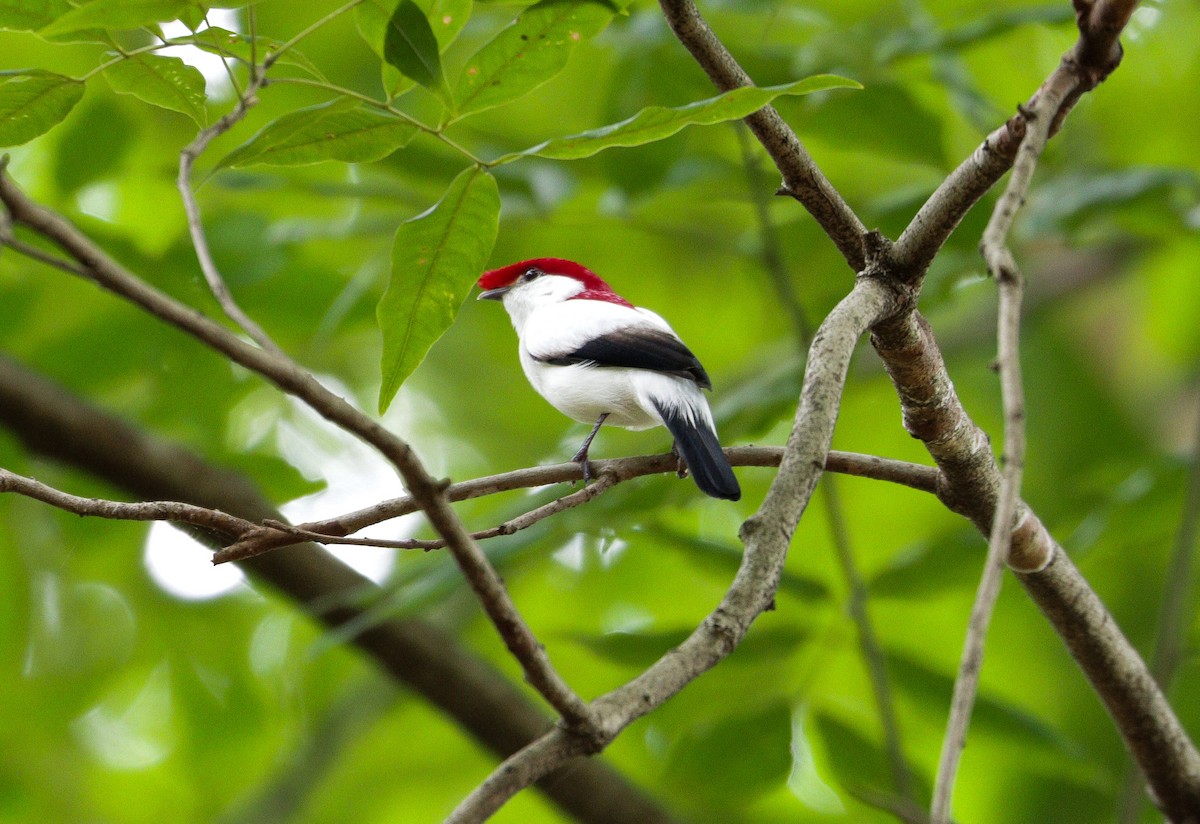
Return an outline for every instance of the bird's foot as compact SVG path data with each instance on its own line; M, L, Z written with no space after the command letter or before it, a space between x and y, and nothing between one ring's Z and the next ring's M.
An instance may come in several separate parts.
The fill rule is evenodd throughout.
M586 450L582 450L570 459L575 463L580 464L582 472L584 486L587 486L593 478L590 460L588 458Z
M675 456L677 463L676 473L678 478L682 479L688 477L689 470L686 462L678 448L678 442L672 442L671 453Z

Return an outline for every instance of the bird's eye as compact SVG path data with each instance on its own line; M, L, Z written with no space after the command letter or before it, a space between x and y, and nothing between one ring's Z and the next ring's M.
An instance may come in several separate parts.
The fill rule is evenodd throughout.
M520 282L528 282L533 280L540 276L542 272L536 268L530 268L524 272L520 278Z

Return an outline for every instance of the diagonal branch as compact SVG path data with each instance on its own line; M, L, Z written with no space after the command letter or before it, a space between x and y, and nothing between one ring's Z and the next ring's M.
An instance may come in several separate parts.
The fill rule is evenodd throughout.
M869 593L853 551L838 485L833 477L826 477L822 484L822 498L836 555L848 588L848 612L856 627L860 650L873 691L894 788L905 801L913 802L914 796L912 776L905 755L892 687L888 676L884 654L868 609ZM750 197L754 206L759 230L762 261L784 310L791 322L794 334L803 349L811 341L812 330L785 264L778 236L769 214L766 186L744 130L738 130Z
M239 305L229 289L211 254L200 211L191 182L193 166L212 141L234 127L258 101L256 95L267 83L267 73L277 60L297 43L335 18L353 9L362 0L351 0L310 25L266 56L260 65L256 62L257 40L254 34L255 16L253 6L249 11L251 58L249 67L250 79L245 89L240 91L234 108L199 133L180 153L179 168L176 184L185 209L190 237L206 282L224 312L263 349L281 356L283 352L263 329ZM222 56L222 62L232 82L234 78L229 68L228 58Z
M921 208L895 243L892 262L899 277L908 282L918 282L924 275L930 263L962 219L1015 162L1018 149L1024 139L1027 123L1023 113L1019 113L991 133L977 150L947 177ZM1076 43L1063 55L1058 66L1023 107L1023 111L1042 110L1047 118L1048 137L1053 136L1080 97L1103 81L1120 64L1121 52L1118 36L1137 4L1137 0L1074 0L1079 33ZM1041 100L1048 95L1053 96L1053 106L1044 106Z
M378 450L399 472L408 490L447 544L456 561L510 651L520 661L531 684L572 724L588 724L586 705L555 671L544 649L516 609L500 577L444 497L446 483L431 477L411 446L321 384L313 376L281 352L261 349L244 341L229 330L136 277L109 256L66 219L29 199L11 180L0 163L0 197L13 223L22 225L48 239L82 266L90 280L190 335L306 403L321 416Z
M868 230L820 170L794 132L772 106L766 106L744 120L772 158L784 179L779 193L793 196L806 208L834 243L856 273L864 268L867 256L862 240ZM753 85L753 81L705 22L692 0L660 0L660 5L671 29L720 91Z
M1110 613L1036 515L1022 502L1017 509L1008 563L1072 653L1109 712L1163 808L1182 821L1181 811L1200 808L1200 756L1137 652L1121 632ZM906 430L922 441L943 474L938 496L948 508L970 519L987 536L994 521L1001 479L985 433L968 416L955 393L931 330L922 316L917 313L874 327L871 341L893 381L900 398Z
M1162 593L1151 670L1156 681L1166 693L1170 694L1188 654L1188 636L1194 612L1193 598L1195 555L1197 551L1197 539L1200 534L1200 412L1196 418L1182 513ZM1117 824L1129 824L1138 820L1144 801L1144 783L1133 769L1127 772L1118 800ZM1200 390L1195 394L1200 400Z
M128 503L76 496L51 487L36 480L0 468L0 493L16 493L78 515L130 521L168 521L190 525L226 535L234 536L252 533L260 529L255 524L220 511L178 501L157 501Z
M250 108L257 103L256 93L266 82L265 74L253 66L251 81L231 111L203 130L180 152L179 167L176 184L185 209L189 232L199 265L210 290L227 316L249 335L263 349L282 355L282 351L262 328L239 305L229 289L210 251L199 207L191 182L192 170L195 162L211 142L243 119Z

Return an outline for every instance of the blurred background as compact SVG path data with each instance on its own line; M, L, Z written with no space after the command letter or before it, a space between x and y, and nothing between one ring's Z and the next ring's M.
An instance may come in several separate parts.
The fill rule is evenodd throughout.
M276 594L208 561L208 552L174 528L80 518L7 494L0 514L0 821L386 822L439 820L494 767L495 759L444 716ZM1200 434L1200 249L1196 146L1200 143L1200 5L1182 0L1144 2L1125 33L1125 63L1075 110L1047 151L1015 233L1015 250L1029 282L1023 339L1029 438L1024 496L1084 571L1137 647L1151 657ZM926 803L984 546L984 539L930 496L876 482L826 476L797 532L777 601L731 658L624 733L602 757L681 819L702 822L895 821L876 806L895 792L835 535L864 581L917 801ZM773 197L779 175L737 124L690 129L661 142L566 163L530 157L495 169L504 208L491 266L543 255L580 260L632 301L663 313L707 367L724 444L783 444L794 414L806 336L851 286L853 273L796 201ZM895 238L930 192L1037 88L1076 38L1070 2L848 1L817 3L708 0L700 10L760 86L833 72L865 86L776 101L779 109L865 224ZM330 99L329 85L377 98L403 88L344 14L303 40L297 50L328 82L272 82L246 120L216 141L198 165L199 197L215 258L241 305L302 363L367 411L378 405L380 337L375 318L397 224L429 208L468 161L452 146L425 134L379 163L209 170L280 114ZM402 492L383 461L261 381L99 289L4 251L0 255L0 353L102 408L250 479L292 519L326 518ZM486 548L558 668L586 699L622 684L683 638L718 602L741 558L736 528L761 503L773 471L742 468L740 503L713 501L672 476L641 479ZM1117 821L1130 765L1110 720L1046 622L1010 577L991 627L979 703L956 792L956 818L972 822ZM179 151L198 131L187 115L143 104L94 77L67 121L11 153L9 173L32 197L66 214L133 272L209 315L220 315L197 268L175 182ZM460 480L569 458L586 432L536 396L519 370L514 332L500 306L469 300L384 418L436 474ZM576 50L560 75L516 101L446 126L452 142L485 159L627 118L648 105L682 105L715 93L650 1L637 0ZM967 410L1000 443L995 355L995 292L976 250L994 195L968 216L931 269L922 300ZM413 615L449 631L520 684L522 678L447 555L360 548L337 553L382 585L368 607L377 618ZM834 448L928 463L924 450L904 432L891 384L865 343L851 370ZM104 44L50 42L28 31L0 31L0 69L42 68L80 78L103 63ZM0 429L0 465L79 495L126 499L126 492L34 453ZM441 57L450 79L522 6L457 2L471 17ZM337 7L307 0L253 6L257 34L282 42ZM1200 730L1194 610L1189 609L1171 700L1194 737ZM487 528L564 490L500 495L456 505L471 528ZM231 109L234 93L221 63L191 47L177 54L204 73L211 119ZM667 450L668 435L604 430L592 450L598 458ZM503 822L568 821L538 793L524 792L494 819ZM396 105L435 126L441 108L418 88ZM420 517L372 529L387 537L430 536ZM211 25L247 32L246 7L211 12ZM279 78L312 78L296 66L279 65ZM1123 822L1161 820L1145 808Z

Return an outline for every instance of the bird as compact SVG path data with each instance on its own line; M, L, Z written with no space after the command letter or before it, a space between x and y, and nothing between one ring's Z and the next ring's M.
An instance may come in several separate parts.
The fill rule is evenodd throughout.
M576 421L594 425L572 461L581 464L585 485L592 477L588 451L602 424L638 430L664 425L674 438L673 451L689 471L699 489L711 497L735 501L740 499L741 489L719 441L710 408L702 391L713 387L702 364L662 317L648 309L636 307L585 266L567 259L549 257L526 260L484 272L477 282L482 290L477 299L500 301L509 315L518 337L520 363L532 387L557 410Z

